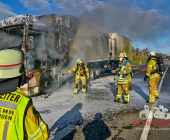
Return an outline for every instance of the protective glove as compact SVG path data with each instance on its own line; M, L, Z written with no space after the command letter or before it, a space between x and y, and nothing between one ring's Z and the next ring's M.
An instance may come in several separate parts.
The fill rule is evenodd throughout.
M144 81L147 81L148 76L145 74Z
M65 76L67 74L64 73L61 75Z
M86 80L89 80L89 78L88 76Z

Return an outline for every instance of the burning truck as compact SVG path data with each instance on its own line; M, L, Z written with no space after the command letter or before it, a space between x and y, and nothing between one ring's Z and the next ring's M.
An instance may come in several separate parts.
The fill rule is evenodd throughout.
M84 60L90 71L90 79L93 80L101 75L106 73L110 73L107 66L109 62L114 70L118 65L118 54L122 51L126 52L129 59L131 59L131 40L128 39L116 33L110 33L112 34L105 33L100 30L93 24L84 22L77 18L69 15L61 16L54 14L50 15L39 16L25 15L20 15L6 19L0 20L0 38L1 48L7 48L17 46L24 51L30 55L34 58L34 69L30 72L34 73L34 77L26 84L22 87L28 95L33 95L41 93L47 93L52 92L54 88L59 88L65 81L61 77L61 70L72 64L76 59L81 58Z

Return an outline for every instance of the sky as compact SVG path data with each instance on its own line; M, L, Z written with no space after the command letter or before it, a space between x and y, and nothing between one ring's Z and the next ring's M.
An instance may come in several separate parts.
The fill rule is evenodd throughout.
M138 47L142 49L146 47L150 48L150 50L155 51L169 55L170 55L170 0L0 0L0 19L1 19L17 15L27 14L38 15L56 14L63 15L72 15L85 20L92 22L98 26L95 26L107 32L115 32L120 34L132 40L132 46L136 48Z

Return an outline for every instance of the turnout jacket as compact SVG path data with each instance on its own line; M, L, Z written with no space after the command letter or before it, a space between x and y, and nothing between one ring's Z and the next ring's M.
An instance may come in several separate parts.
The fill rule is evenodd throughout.
M128 60L124 60L119 66L116 70L117 73L116 78L118 84L128 84L131 77L131 74L132 70L130 62ZM119 72L123 73L119 75Z
M150 77L148 78L152 78L160 76L158 73L157 66L157 62L156 58L152 57L149 61L147 65L147 70L146 75Z
M2 95L0 95L0 140L44 140L48 139L49 131L48 127L43 121L39 113L35 108L32 103L31 98L28 97L24 92L19 89L16 89L16 90L10 93Z
M73 72L75 72L76 76L75 76L78 80L80 77L80 76L84 79L89 78L89 71L86 65L85 64L82 68L82 66L78 66L76 65L75 67L66 72L65 73L65 74L69 74Z

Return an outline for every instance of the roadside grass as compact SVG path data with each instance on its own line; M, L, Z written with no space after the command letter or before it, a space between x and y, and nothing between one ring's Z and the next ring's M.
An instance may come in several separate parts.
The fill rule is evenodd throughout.
M147 57L148 59L147 55L146 55L139 53L133 53L131 64L132 62L132 65L140 65L140 61L141 59L141 64L146 64L147 62Z

